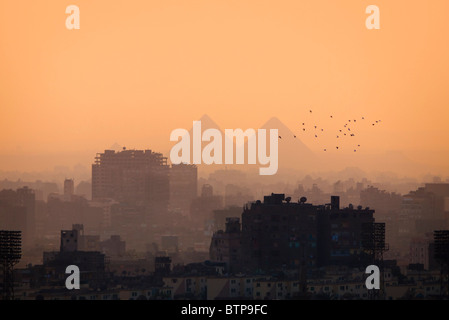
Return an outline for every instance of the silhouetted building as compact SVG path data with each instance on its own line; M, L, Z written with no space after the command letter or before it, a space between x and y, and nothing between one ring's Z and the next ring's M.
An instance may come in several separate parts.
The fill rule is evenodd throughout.
M241 233L240 218L236 217L228 217L226 220L226 230L220 230L214 233L211 241L210 250L210 258L212 262L225 263L227 270L232 273L242 269L241 261L242 257L241 249L242 245L241 238Z
M79 251L79 240L83 235L83 229L82 225L74 225L72 230L61 230L60 251L43 252L43 264L47 274L52 279L47 279L47 281L53 281L59 285L63 285L67 276L65 273L67 266L72 265L76 265L82 272L82 282L87 283L92 287L97 287L105 276L105 255L97 251Z
M360 204L363 206L376 208L376 217L378 221L380 218L383 220L392 215L397 215L401 207L402 199L402 195L395 193L391 193L384 190L379 190L378 188L371 186L367 188L360 191Z
M218 231L213 236L210 249L210 256L212 261L227 263L231 271L254 272L260 270L267 271L285 269L294 269L304 274L306 270L321 266L336 265L355 267L365 266L367 256L362 247L363 224L374 222L373 214L374 210L350 207L340 209L339 196L331 196L331 203L323 205L311 205L304 196L297 202L292 202L290 197L285 198L285 194L273 194L264 198L264 202L257 201L247 205L244 209L242 216L242 226L241 233L238 219L228 219L226 226L226 231Z
M59 230L64 229L66 230L70 228L75 224L83 224L90 227L88 228L96 233L100 234L103 227L103 217L104 213L102 207L92 206L90 205L88 200L82 197L73 195L70 201L63 201L59 195L54 196L50 195L46 205L47 213L45 227L48 233L57 234Z
M238 217L240 220L243 210L243 206L231 206L224 209L215 210L213 211L214 219L214 231L223 230L225 230L226 226L227 218L232 217Z
M79 230L75 229L71 229L73 230L61 230L60 245L60 252L74 252L78 250L78 244Z
M449 221L449 184L441 183L436 184L432 183L411 192L403 197L403 201L401 207L400 224L399 235L403 237L403 242L410 241L411 237L431 232L436 229L447 228Z
M430 261L429 250L430 244L433 239L429 236L425 237L416 237L411 239L410 245L409 264L421 264L425 270L429 270Z
M157 256L159 257L155 257L155 274L159 276L166 276L170 274L171 268L171 258L167 256Z
M190 210L190 206L192 202L197 196L197 181L198 177L196 165L180 164L177 165L173 164L170 169L170 208L174 211L179 212L184 215L188 215Z
M112 235L110 238L105 240L100 243L101 249L101 250L106 256L114 258L119 257L124 255L126 251L126 242L122 240L120 235Z
M160 153L156 153L149 150L124 150L118 153L113 150L105 150L105 152L97 154L95 162L92 166L92 200L99 200L105 198L111 198L120 202L134 204L143 205L150 209L146 218L148 223L156 216L161 217L166 213L169 199L169 167L167 163L167 158Z
M366 263L368 258L365 254L362 244L362 239L364 231L364 225L374 223L373 210L359 206L355 208L351 205L345 208L340 208L338 197L332 197L331 205L326 207L325 214L320 215L319 233L322 240L320 251L326 260L320 262L325 265L362 266Z
M35 195L33 190L27 187L23 187L16 190L17 191L9 190L4 190L0 191L0 226L5 229L14 230L20 230L22 233L22 241L24 246L32 245L35 235Z
M74 180L72 179L65 179L64 182L64 200L66 201L70 201L72 196L74 195Z
M317 265L317 245L318 241L317 226L317 207L303 202L291 203L289 198L285 199L284 194L274 194L265 197L263 202L257 201L246 206L242 215L242 263L244 269L253 270L261 269L266 271L281 268L298 269L304 264L310 267Z

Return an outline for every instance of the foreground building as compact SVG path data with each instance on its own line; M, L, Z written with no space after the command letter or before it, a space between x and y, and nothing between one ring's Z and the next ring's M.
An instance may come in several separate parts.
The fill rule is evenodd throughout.
M212 261L227 263L229 272L254 272L287 269L295 269L303 273L314 268L329 265L364 266L369 260L362 246L363 225L374 223L373 210L351 207L341 209L339 205L339 197L331 197L331 203L323 205L313 205L306 202L307 198L302 198L297 202L291 202L291 198L285 198L285 194L273 194L264 198L264 202L257 201L248 205L243 209L241 230L238 218L227 219L226 230L215 232L212 238L210 249L210 257Z

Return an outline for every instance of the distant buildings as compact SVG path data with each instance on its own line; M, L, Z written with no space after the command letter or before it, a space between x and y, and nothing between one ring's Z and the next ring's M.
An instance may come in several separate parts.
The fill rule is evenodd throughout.
M218 195L214 195L213 188L210 184L203 184L202 189L201 196L193 200L191 204L190 215L192 223L203 230L206 222L212 223L214 210L223 209L223 197Z
M4 190L0 191L0 225L2 229L15 230L20 230L22 233L22 242L24 246L29 246L34 242L36 224L35 209L35 195L33 190L27 187L23 187L16 190L17 191L9 190Z

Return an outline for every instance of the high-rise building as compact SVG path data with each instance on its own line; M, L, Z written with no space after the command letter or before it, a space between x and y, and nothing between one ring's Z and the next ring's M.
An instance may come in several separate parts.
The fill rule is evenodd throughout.
M64 182L64 200L69 201L71 200L72 195L74 195L74 180L72 179L65 179Z
M107 150L103 153L96 154L95 162L92 166L92 200L98 200L110 198L123 203L137 204L146 206L153 215L163 215L167 209L169 198L169 167L167 163L167 158L160 153L157 153L150 150L126 150L125 148L121 151Z
M170 207L173 211L178 212L184 215L188 215L190 210L190 206L192 202L197 196L197 184L198 174L196 165L179 164L177 165L172 165L170 169Z

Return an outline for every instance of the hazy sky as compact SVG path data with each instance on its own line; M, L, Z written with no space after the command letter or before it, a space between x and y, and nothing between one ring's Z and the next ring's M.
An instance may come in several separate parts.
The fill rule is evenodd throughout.
M312 1L212 0L107 1L103 0L1 0L0 9L0 170L38 170L60 164L91 163L96 153L116 143L130 147L168 150L170 132L177 128L190 129L192 122L206 113L223 128L257 128L274 115L297 133L310 108L323 127L332 126L330 114L341 120L364 116L370 119L382 119L382 127L361 129L366 153L400 150L413 160L446 167L449 156L449 59L448 24L449 0L420 1L412 0L316 0ZM65 26L65 8L72 4L78 5L81 13L81 30L68 31ZM381 30L367 30L365 9L370 3L380 7ZM322 150L310 135L301 139L311 150Z

